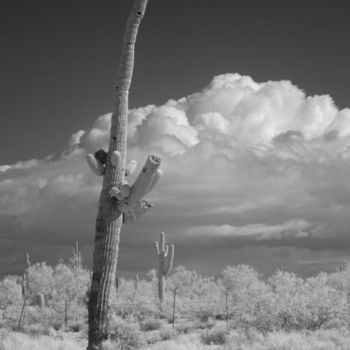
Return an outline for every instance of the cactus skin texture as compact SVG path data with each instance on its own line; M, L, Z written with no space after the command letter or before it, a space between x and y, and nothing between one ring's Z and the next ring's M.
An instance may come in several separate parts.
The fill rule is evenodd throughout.
M163 231L160 235L160 241L155 241L155 245L158 258L158 294L160 302L162 303L164 299L164 295L165 289L166 278L172 270L174 255L174 244L171 244L169 250L169 244L165 244L165 234Z

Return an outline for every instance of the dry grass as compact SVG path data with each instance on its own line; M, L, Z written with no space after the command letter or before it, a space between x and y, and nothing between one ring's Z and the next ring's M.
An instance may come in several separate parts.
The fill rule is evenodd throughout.
M292 333L278 332L270 333L265 336L257 332L235 332L231 333L225 345L205 345L201 343L199 334L183 335L174 340L159 343L147 348L150 350L236 350L350 350L350 333L336 330L319 331L306 333L300 332L290 332Z
M223 348L223 350L350 350L350 334L348 333L337 330L321 330L313 332L292 332L288 333L282 332L267 333L266 337L256 332L244 335L237 332L231 335L230 340Z
M80 344L73 340L66 339L62 339L46 336L32 336L20 333L1 331L0 334L0 350L86 350Z
M350 334L348 331L334 330L320 330L313 332L275 332L264 335L255 331L244 332L240 331L231 332L226 343L222 345L206 345L201 342L200 332L182 335L174 339L160 342L149 346L146 350L350 350ZM0 350L86 350L86 341L82 342L77 339L43 336L31 336L23 333L9 332L2 330L0 333ZM111 342L109 348L116 350L116 344Z

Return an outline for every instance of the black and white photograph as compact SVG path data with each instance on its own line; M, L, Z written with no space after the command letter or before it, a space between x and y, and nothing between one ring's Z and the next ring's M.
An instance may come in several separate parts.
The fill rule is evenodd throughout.
M350 6L346 1L226 0L0 0L0 350L350 350Z

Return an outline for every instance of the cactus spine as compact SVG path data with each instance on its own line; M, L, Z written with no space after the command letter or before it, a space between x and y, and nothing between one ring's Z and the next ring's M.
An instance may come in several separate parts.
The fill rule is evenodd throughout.
M174 253L174 245L171 243L169 251L169 244L165 244L165 234L163 231L160 235L160 241L155 241L155 245L158 258L158 294L160 302L164 301L164 297L166 278L171 270L173 265Z

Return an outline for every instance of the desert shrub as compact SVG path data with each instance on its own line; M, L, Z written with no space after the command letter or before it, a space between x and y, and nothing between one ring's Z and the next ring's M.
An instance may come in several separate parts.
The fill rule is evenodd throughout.
M63 325L63 320L61 316L54 310L49 308L31 307L28 307L26 313L25 319L25 323L28 325L42 325L46 328L50 328L51 327L55 329L55 330L59 330Z
M83 321L85 320L79 320L81 321L76 320L69 323L69 330L73 331L74 332L82 332L87 333L87 331L88 327L87 322Z
M345 293L341 290L335 288L330 284L326 273L305 280L292 273L281 271L277 271L266 283L258 278L254 270L244 266L239 267L226 267L221 282L228 293L228 311L231 326L256 329L264 333L274 330L299 330L304 329L313 330L321 328L328 328L345 326L348 322L348 306Z
M28 285L28 293L31 298L33 303L38 294L44 294L42 295L47 296L52 293L54 284L54 279L53 275L54 269L50 266L44 262L33 264L26 269L26 273Z
M173 330L170 328L165 328L158 331L160 332L160 336L162 341L166 341L172 339L176 336L177 333Z
M2 310L2 314L3 320L2 322L3 326L9 329L16 329L22 308L22 306L18 305L8 305L6 309Z
M274 320L276 329L293 330L306 329L313 330L321 328L325 328L340 327L348 324L348 306L346 296L344 292L331 286L328 282L327 276L323 274L304 280L291 273L278 271L269 280L274 292L274 304L271 305L271 313L275 313Z
M80 267L76 268L70 265L61 262L54 267L53 272L53 287L51 293L52 298L61 300L62 301L67 300L71 302L74 301L77 303L83 303L83 299L87 290L89 286L90 279L88 271Z
M120 344L119 344L114 341L107 339L109 340L104 341L102 344L102 350L122 350L120 346Z
M211 277L203 277L199 275L195 281L190 291L190 297L191 301L190 312L192 316L199 320L203 322L208 321L211 317L212 319L216 318L216 315L223 311L221 304L218 300L220 300L220 284Z
M71 303L80 304L83 308L83 300L89 284L89 272L81 267L77 268L69 264L62 262L53 267L48 265L44 262L33 264L26 269L26 274L28 282L28 288L29 304L33 305L37 304L36 299L39 294L44 295L46 304L52 308L60 308L62 304L63 306L66 299Z
M134 281L130 280L121 279L119 285L118 292L117 294L113 293L112 297L111 312L123 318L132 317L139 320L143 320L149 318L157 318L159 315L159 311L158 302L156 298L155 288L154 283L143 280L138 281L138 288L135 289Z
M173 340L168 340L160 343L154 344L151 348L150 346L150 350L203 350L207 347L201 343L197 336L193 334L189 334L191 335L183 335Z
M144 331L151 331L160 329L162 325L162 322L158 319L151 318L144 320L141 324L141 330Z
M238 325L241 327L259 327L260 320L263 318L263 323L265 327L269 327L270 321L270 317L262 312L265 310L266 300L270 293L269 288L259 277L258 273L252 268L246 265L240 265L236 266L226 266L222 272L221 277L218 282L221 290L218 300L220 300L221 312L216 313L222 315L227 316L233 326Z
M8 306L12 305L17 306L22 304L23 303L22 292L22 287L19 282L18 280L19 280L17 276L7 276L1 281L0 282L0 309L6 309Z
M201 340L203 344L210 345L222 345L226 343L227 341L227 331L225 328L221 327L214 327L214 328L207 330L203 331L201 334Z
M189 271L183 266L177 266L167 280L167 285L164 303L163 304L163 317L172 323L173 317L173 307L174 297L176 293L176 303L175 307L176 313L176 318L190 318L201 319L205 321L210 318L214 318L217 313L220 312L220 303L217 302L217 297L220 291L219 286L213 278L200 276L196 271Z
M334 330L321 330L323 331L307 332L284 332L280 331L276 332L271 332L265 335L257 333L247 336L245 333L236 331L231 334L226 344L224 345L223 350L302 350L349 350L350 340L349 333L344 333Z
M193 322L185 321L181 321L176 324L175 328L177 332L178 333L182 334L186 334L194 330L195 328L195 326Z
M25 333L31 336L50 335L51 335L50 329L52 329L52 328L44 326L44 325L39 323L35 323L35 324L24 325L22 329L24 333Z
M154 344L154 343L162 341L162 339L161 335L160 330L155 330L153 331L149 331L144 333L144 337L148 345L149 344Z
M221 295L222 306L223 313L228 315L229 320L232 327L255 328L259 329L265 332L273 329L273 324L274 314L270 312L273 308L274 298L271 286L260 279L258 273L251 267L244 265L228 266L223 270L221 278L219 282L222 290Z
M109 321L110 340L114 342L124 350L131 350L142 349L146 344L145 338L142 333L139 329L137 323L129 323L122 319L117 316L112 316L110 322Z
M214 319L209 319L206 321L201 321L199 320L193 324L195 329L209 329L214 327L215 326L215 322Z

